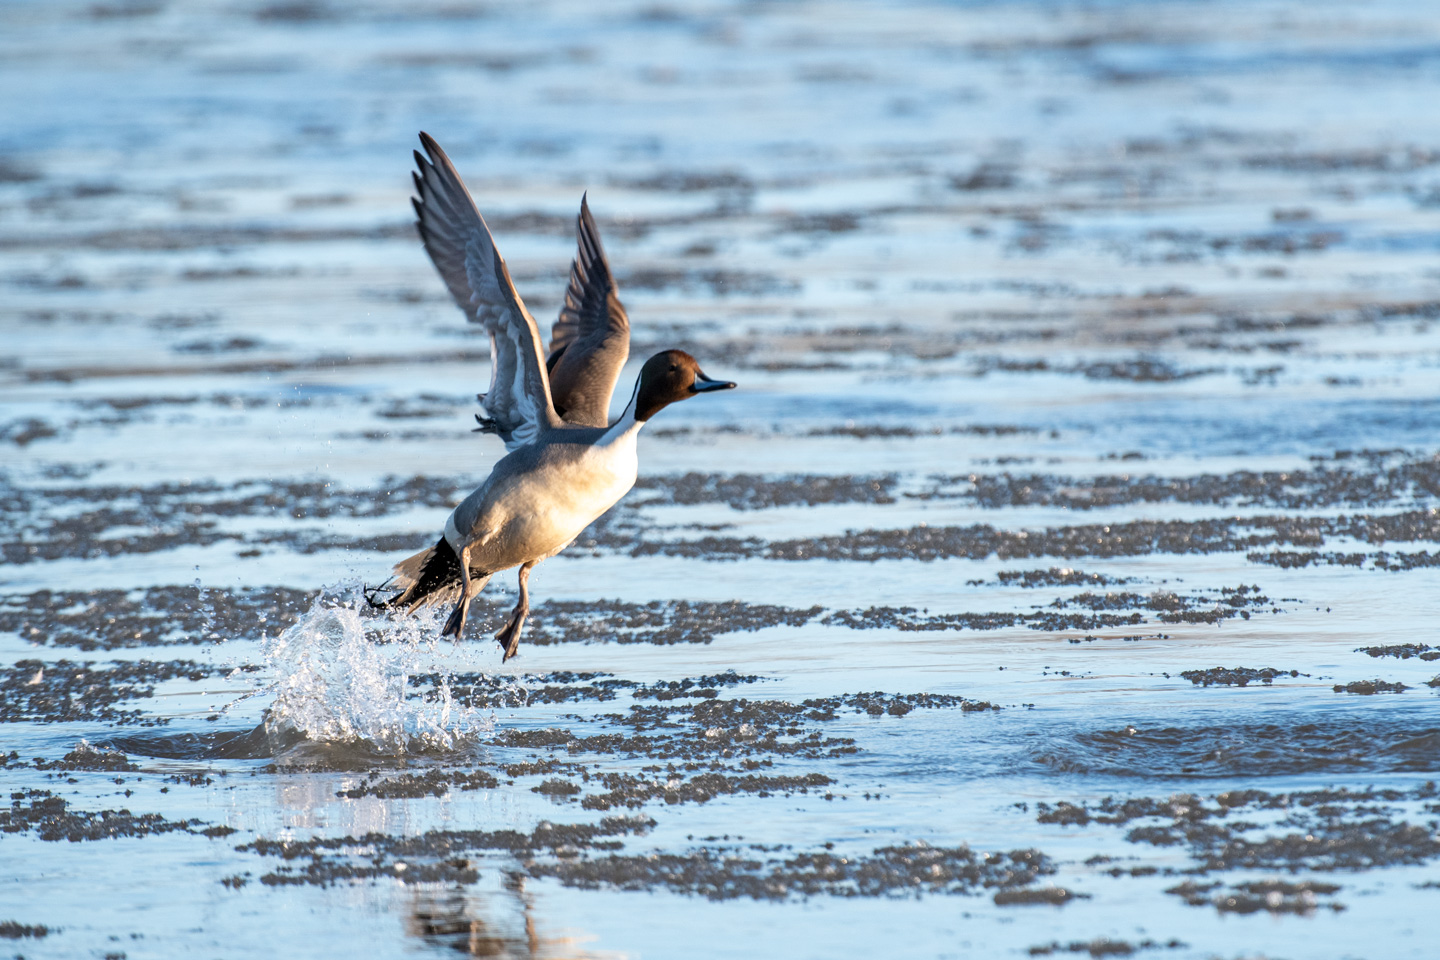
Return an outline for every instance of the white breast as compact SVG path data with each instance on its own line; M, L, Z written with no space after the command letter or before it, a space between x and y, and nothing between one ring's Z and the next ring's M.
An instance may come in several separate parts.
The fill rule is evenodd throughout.
M612 442L569 448L540 467L505 484L503 489L492 490L474 534L471 565L493 572L524 563L545 559L559 552L634 486L638 468L635 430L614 437Z

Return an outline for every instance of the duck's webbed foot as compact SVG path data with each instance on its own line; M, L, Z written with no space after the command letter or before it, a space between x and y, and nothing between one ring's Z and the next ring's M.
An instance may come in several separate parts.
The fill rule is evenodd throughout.
M376 600L377 596L383 591L387 590L394 578L392 577L377 586L372 587L364 586L362 590L366 604L372 609L383 610L394 606L399 597L403 595L404 590L388 598Z
M533 563L529 563L522 566L519 573L519 599L506 624L494 637L504 651L502 663L516 655L523 627L529 613L528 594L528 579Z
M441 636L452 636L458 641L462 638L468 612L468 608L471 598L471 577L469 565L469 548L463 548L459 554L462 579L459 599L455 608L442 631Z
M463 591L461 597L447 621L440 636L453 636L457 641L462 638L468 614L468 608L470 599Z

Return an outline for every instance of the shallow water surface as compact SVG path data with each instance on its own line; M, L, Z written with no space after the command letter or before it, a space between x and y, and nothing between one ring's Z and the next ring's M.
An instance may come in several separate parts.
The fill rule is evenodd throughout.
M0 780L0 936L24 957L364 955L551 957L1428 957L1440 879L1440 449L1434 440L1440 403L1440 15L1413 3L631 4L172 3L9 3L0 14L0 316L9 350L0 359ZM503 666L490 636L514 601L511 574L496 577L461 645L436 640L443 613L383 618L365 609L361 589L426 543L502 451L468 429L489 375L488 345L452 306L409 226L409 153L421 128L444 144L469 182L529 305L546 328L561 299L579 193L588 190L635 332L620 401L646 355L676 345L742 389L669 408L644 431L637 489L532 578L535 610L518 658Z

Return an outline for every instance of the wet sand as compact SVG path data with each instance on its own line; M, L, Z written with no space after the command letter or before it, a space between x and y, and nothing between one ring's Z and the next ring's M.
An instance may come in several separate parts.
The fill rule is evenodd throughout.
M1413 4L1066 3L549 6L197 3L14 3L0 13L0 325L0 783L0 938L26 957L273 956L275 943L313 955L1098 957L1428 957L1440 866L1440 638L1440 326L1440 18ZM421 128L438 137L470 183L527 302L545 327L560 304L578 195L587 188L635 331L621 395L647 354L678 345L742 389L668 410L644 431L636 490L533 577L534 613L517 659L503 666L491 635L514 600L508 573L477 602L464 644L437 643L439 615L376 616L359 590L425 544L502 451L469 429L489 376L487 343L450 304L409 225L409 153Z

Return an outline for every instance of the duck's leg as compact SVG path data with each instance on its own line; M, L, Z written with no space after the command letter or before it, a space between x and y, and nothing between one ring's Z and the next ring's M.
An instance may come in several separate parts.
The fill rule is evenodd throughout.
M462 638L468 612L468 608L471 598L470 586L471 582L470 569L468 561L469 550L467 546L461 550L459 556L462 580L460 596L455 608L442 631L441 637L452 636L458 641Z
M529 612L528 595L528 579L535 562L530 562L520 566L518 579L519 585L519 600L504 628L496 634L495 638L504 650L502 663L516 655L522 629Z

